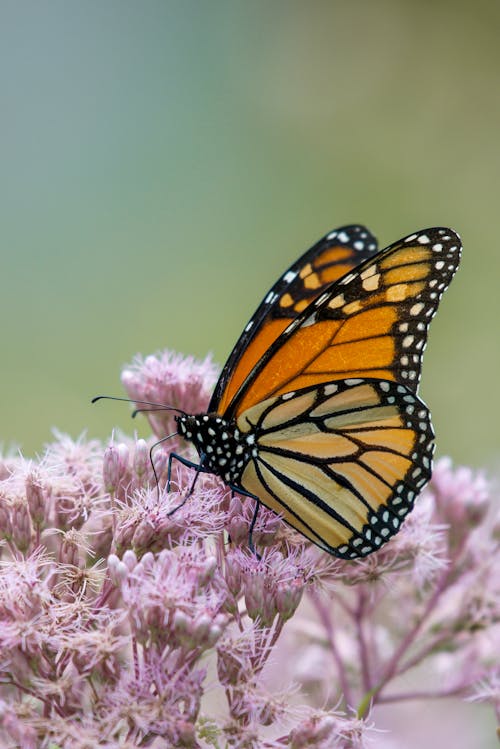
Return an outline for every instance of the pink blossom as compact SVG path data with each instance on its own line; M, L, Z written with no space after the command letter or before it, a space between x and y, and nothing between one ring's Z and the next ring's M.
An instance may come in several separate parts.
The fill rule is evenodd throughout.
M450 547L453 551L462 544L475 527L479 525L486 515L490 505L490 495L488 483L483 473L475 473L468 467L462 466L454 470L450 458L444 458L436 463L433 475L432 486L435 502L436 515L444 522L448 524L450 530L449 535Z
M309 543L269 510L261 508L252 536L261 558L250 552L248 534L254 511L253 500L233 494L218 478L200 473L189 498L195 471L174 460L170 488L166 487L170 449L189 459L196 458L179 437L153 448L154 472L149 458L153 441L122 436L105 444L57 434L40 459L29 461L20 456L0 458L0 744L25 749L85 749L102 746L111 749L193 747L358 749L376 745L376 728L388 730L381 708L390 704L392 714L403 714L407 702L448 698L488 703L500 721L498 653L500 649L499 524L494 518L492 484L481 474L442 459L400 532L375 554L354 562L335 559ZM216 373L211 361L198 362L168 352L136 361L122 376L130 396L194 412L205 410ZM159 411L148 415L158 439L173 430L171 412ZM405 737L384 733L381 746L405 744Z
M144 358L137 356L133 363L122 372L122 383L132 400L149 402L181 409L189 413L197 413L206 411L210 397L217 375L217 369L209 356L201 362L191 357L184 357L169 350L155 355L151 355ZM175 430L171 411L146 411L152 429L160 439Z

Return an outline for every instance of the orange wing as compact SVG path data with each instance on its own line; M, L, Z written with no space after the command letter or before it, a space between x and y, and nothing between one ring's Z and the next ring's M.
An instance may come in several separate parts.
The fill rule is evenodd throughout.
M290 323L301 313L334 282L378 251L375 237L364 227L359 225L350 225L331 231L296 261L283 275L268 293L247 325L226 362L213 394L208 411L222 414L248 375Z
M245 353L227 392L234 397L229 403L225 393L220 405L225 418L233 418L268 398L322 383L353 378L372 378L401 382L416 393L420 376L421 362L429 324L437 309L441 296L449 284L459 264L461 245L458 235L450 229L434 228L419 232L403 239L369 259L331 285L270 343L265 326L253 342L248 360Z

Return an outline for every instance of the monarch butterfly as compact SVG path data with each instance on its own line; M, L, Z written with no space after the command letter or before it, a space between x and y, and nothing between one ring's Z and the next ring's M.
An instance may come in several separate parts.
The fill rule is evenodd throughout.
M448 228L433 228L413 233L379 252L374 236L364 226L354 225L331 231L301 257L276 282L253 315L230 354L214 390L207 413L175 415L180 435L193 444L199 455L198 471L216 474L232 489L257 500L252 529L261 503L282 515L291 526L330 554L346 559L367 556L397 532L431 474L434 437L429 411L417 395L422 357L430 321L458 266L461 252L460 237ZM189 465L195 465L178 455L170 455Z

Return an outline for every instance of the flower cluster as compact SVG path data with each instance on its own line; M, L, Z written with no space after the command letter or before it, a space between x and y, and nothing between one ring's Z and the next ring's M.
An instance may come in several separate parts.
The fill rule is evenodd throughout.
M107 445L58 435L39 461L7 456L0 459L0 744L7 747L72 749L149 747L339 749L378 746L377 722L379 706L448 696L491 704L500 722L500 582L498 577L500 524L493 515L491 488L482 475L442 459L400 533L372 556L353 562L338 561L312 546L269 511L262 508L252 535L261 557L249 551L248 535L253 513L252 500L234 495L214 477L199 474L188 501L183 500L193 481L193 471L176 461L169 467L169 443L155 448L152 466L147 442L129 439ZM209 360L201 363L167 354L136 361L122 376L131 397L195 411L205 410L216 371ZM147 414L158 438L173 428L169 411ZM190 448L176 440L175 450L194 461ZM427 675L423 685L418 667L424 663Z

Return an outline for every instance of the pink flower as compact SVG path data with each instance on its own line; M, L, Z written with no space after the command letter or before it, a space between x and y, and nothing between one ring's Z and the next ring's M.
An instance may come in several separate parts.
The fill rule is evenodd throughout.
M189 447L178 438L154 448L152 471L149 442L123 436L106 444L57 434L40 460L28 461L21 457L0 459L0 744L28 749L107 747L113 749L192 747L357 749L373 745L373 722L379 720L379 706L390 704L395 715L411 700L464 699L489 703L500 721L498 654L500 648L499 521L491 520L492 488L483 475L439 460L432 480L399 533L374 554L352 563L331 557L310 544L270 511L262 507L252 536L262 558L249 551L248 535L254 509L253 500L235 495L216 477L200 474L190 495L194 470L174 461L169 491L166 478L170 448L192 458ZM136 362L123 376L132 398L155 401L193 412L205 410L216 372L209 359L199 363L168 352ZM149 414L157 436L165 436L172 428L170 411ZM425 667L426 682L419 681L419 667Z
M480 524L487 514L490 505L489 486L483 473L474 473L470 468L463 466L453 470L450 458L442 458L435 466L432 479L431 489L434 495L436 515L443 522L449 525L449 536L450 548L452 552L462 544L470 533Z
M184 357L169 351L143 358L139 356L122 372L122 383L132 400L145 401L181 409L192 414L206 411L210 397L218 372L210 357L200 362L191 357ZM171 411L147 411L148 419L155 434L161 438L175 430Z

